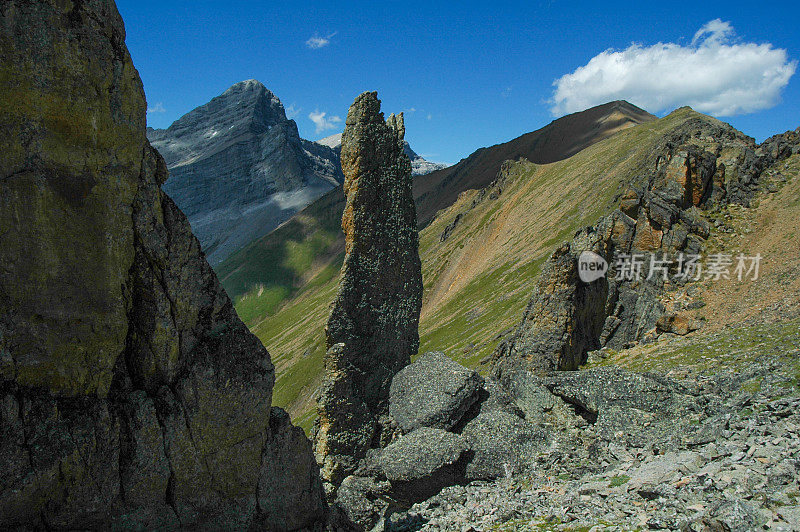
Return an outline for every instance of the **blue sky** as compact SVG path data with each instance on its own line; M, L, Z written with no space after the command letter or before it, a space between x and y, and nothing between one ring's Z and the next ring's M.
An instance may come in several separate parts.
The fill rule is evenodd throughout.
M405 111L407 138L416 151L431 160L454 163L480 147L502 142L547 124L556 117L607 100L624 98L659 115L686 103L719 116L758 140L800 126L800 73L795 72L800 53L800 10L786 2L611 2L599 3L535 2L306 2L117 0L126 25L127 43L148 95L148 125L161 128L242 80L256 78L274 92L297 121L301 136L313 140L341 131L349 104L364 90L377 90L385 113Z

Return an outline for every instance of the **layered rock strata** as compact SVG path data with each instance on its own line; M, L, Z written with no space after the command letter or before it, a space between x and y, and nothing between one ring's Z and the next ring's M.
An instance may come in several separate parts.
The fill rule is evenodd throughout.
M171 175L163 187L187 216L211 264L215 266L238 249L265 235L307 205L342 182L338 153L326 146L301 139L295 122L287 117L279 98L256 80L247 80L233 85L222 94L178 119L167 129L147 129L147 135L151 143L164 157Z

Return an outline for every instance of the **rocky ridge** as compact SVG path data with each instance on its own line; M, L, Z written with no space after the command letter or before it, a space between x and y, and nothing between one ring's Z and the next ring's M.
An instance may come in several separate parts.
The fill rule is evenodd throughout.
M594 225L578 232L573 239L556 250L544 266L521 322L511 338L500 344L494 356L499 376L510 367L522 364L533 370L572 370L584 363L588 352L603 347L618 349L640 342L651 341L661 333L688 332L699 327L668 308L661 300L665 292L684 284L695 274L679 267L679 257L698 255L703 251L711 229L704 212L722 208L731 203L748 206L757 192L762 171L789 153L777 136L760 146L729 126L714 120L692 119L663 139L620 195L618 209ZM581 282L578 275L578 258L581 253L591 251L602 257L612 267L607 276L590 283ZM620 274L621 258L636 256L645 257L638 273ZM669 272L657 271L651 259L670 261Z
M266 234L295 213L342 182L338 153L322 145L301 139L294 120L287 119L283 105L278 98L261 83L255 80L248 80L233 85L218 97L186 114L165 130L148 128L147 134L151 143L164 157L171 176L163 187L187 216L210 262L215 266L237 249Z
M415 182L415 198L417 202L420 227L428 225L438 213L453 204L461 192L472 189L482 189L489 186L496 178L504 162L524 158L536 164L544 164L569 158L589 146L613 135L622 130L655 120L655 116L625 101L614 101L562 117L539 129L503 143L480 149L450 167L434 172Z
M660 343L661 351L690 349L694 346L723 345L727 356L721 363L712 347L699 363L686 356L673 369L641 372L622 369L614 356L576 372L553 372L539 376L521 369L507 379L507 389L488 378L470 399L475 403L450 430L422 426L397 437L389 446L366 457L353 475L344 480L332 507L332 526L338 530L665 530L795 530L800 524L800 443L797 414L800 343L796 329L799 316L777 328L759 321L743 323L724 332L692 338L676 336ZM422 379L450 383L430 395L433 404L442 404L463 386L466 369L416 362L404 369ZM398 374L393 389L410 383ZM761 344L751 345L748 337L760 338ZM447 358L433 353L422 358Z
M6 133L0 141L0 455L0 528L50 529L199 527L280 530L319 526L325 519L325 503L310 443L282 410L270 407L275 373L267 351L242 323L208 263L182 212L160 188L168 176L165 161L146 139L144 90L124 43L125 27L112 0L74 2L11 0L0 7L0 53L3 57L0 120Z

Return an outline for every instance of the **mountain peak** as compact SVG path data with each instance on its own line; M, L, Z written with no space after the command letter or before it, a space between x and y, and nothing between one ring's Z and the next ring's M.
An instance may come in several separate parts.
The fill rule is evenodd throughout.
M319 140L315 141L316 143L335 149L341 148L342 138L342 131Z
M230 98L234 97L245 98L255 103L261 102L265 102L272 106L280 107L282 113L284 108L278 97L267 88L264 84L257 80L253 79L249 79L234 84L216 98Z
M341 172L338 167L338 156L331 151L301 139L295 121L287 119L281 101L259 81L252 79L236 83L207 103L189 112L165 130L147 129L148 140L163 156L171 175L164 185L164 189L187 216L210 261L217 262L242 245L272 229L320 195L341 182Z
M268 90L263 83L255 79L249 79L234 84L222 94L227 95L242 92Z
M148 130L148 135L151 141L161 152L169 166L191 161L202 155L218 151L219 147L227 145L249 131L256 133L268 130L274 126L288 123L284 108L278 98L259 81L251 79L236 83L207 103L192 110L177 120L165 130ZM296 135L296 125L292 122L289 126L294 130ZM165 139L170 140L168 144L160 141Z

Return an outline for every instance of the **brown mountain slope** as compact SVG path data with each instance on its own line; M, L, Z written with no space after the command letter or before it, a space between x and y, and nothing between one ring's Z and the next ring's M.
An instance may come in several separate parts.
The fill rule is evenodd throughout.
M478 150L455 165L420 177L413 182L420 227L425 227L435 216L437 212L453 204L463 190L479 189L487 186L495 179L504 161L524 158L536 164L544 164L566 159L593 144L629 127L657 119L653 115L625 101L614 101L557 119L541 129L523 135L505 143Z

